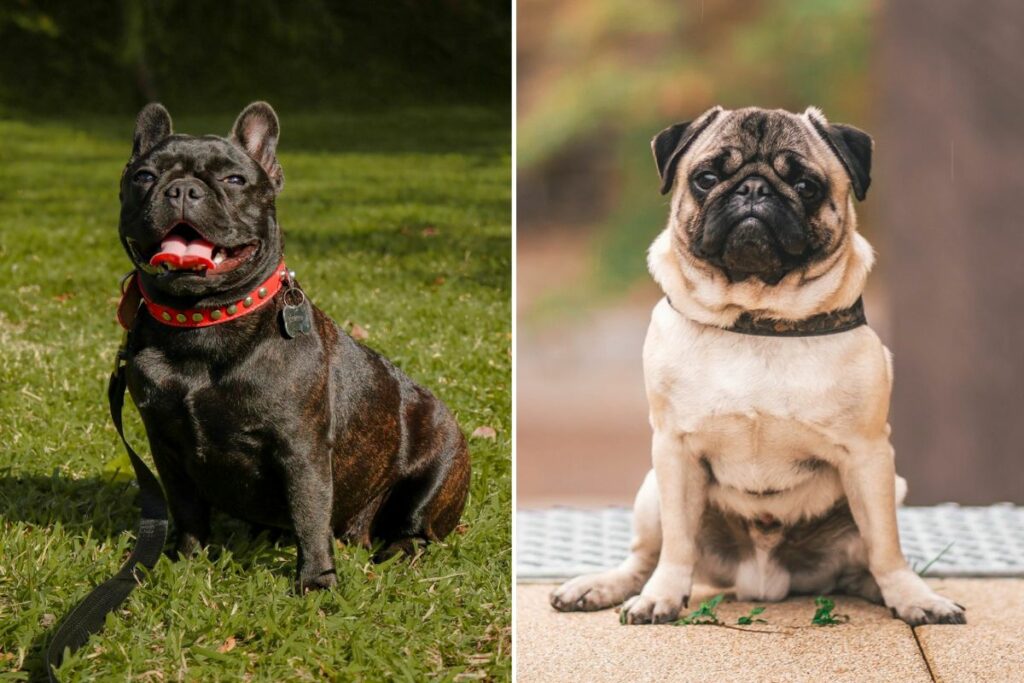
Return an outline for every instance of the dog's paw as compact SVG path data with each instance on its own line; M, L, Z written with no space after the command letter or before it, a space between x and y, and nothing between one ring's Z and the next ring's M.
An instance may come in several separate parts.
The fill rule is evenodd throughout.
M296 582L296 592L301 595L314 590L328 590L334 587L337 583L337 577L335 569L333 567L312 575L306 575L306 572L301 572Z
M426 546L426 541L418 537L404 537L390 542L374 554L373 561L378 563L386 561L397 556L412 557L423 550Z
M170 558L173 560L180 558L185 559L193 557L201 551L205 544L204 540L195 534L186 532L178 532L174 549L170 554Z
M645 595L641 593L624 603L620 615L620 621L624 624L634 625L645 624L665 624L674 622L679 619L681 611L688 606L689 597L685 596L681 598L658 598Z
M576 611L594 611L608 608L621 603L626 599L639 591L642 583L642 578L635 573L618 570L613 570L594 574L583 575L566 582L552 592L550 598L550 604L554 609L565 612Z
M916 574L909 570L901 570L879 581L885 602L894 616L901 619L911 626L930 624L966 624L965 609L960 605L936 593Z
M626 602L623 606L620 616L620 621L625 624L662 624L674 622L679 618L681 610L688 606L692 582L692 570L685 568L668 568L659 566L639 595Z

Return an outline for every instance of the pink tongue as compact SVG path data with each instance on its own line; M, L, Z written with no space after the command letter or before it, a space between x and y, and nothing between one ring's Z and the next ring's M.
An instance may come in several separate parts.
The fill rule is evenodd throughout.
M211 269L215 267L212 258L212 253L215 245L201 238L187 241L182 237L177 235L170 235L161 244L160 251L152 257L150 263L155 266L163 263L167 263L175 267L188 268Z
M215 245L203 239L197 239L188 243L185 253L186 255L209 260L212 260L212 252Z
M160 251L154 258L158 257L165 254L173 255L179 257L185 253L189 244L184 238L176 235L168 236L162 243Z

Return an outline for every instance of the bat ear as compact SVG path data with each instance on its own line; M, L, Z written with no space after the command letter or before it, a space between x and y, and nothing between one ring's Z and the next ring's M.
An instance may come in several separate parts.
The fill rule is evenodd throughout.
M864 200L871 182L870 174L873 148L873 140L868 134L852 126L844 124L829 124L817 108L809 108L805 113L816 131L826 144L839 159L848 175L856 198L860 201Z
M705 129L724 111L719 105L703 114L695 120L675 124L663 130L652 139L651 145L661 182L661 194L667 194L671 189L674 182L676 168L683 155L700 133Z
M240 114L233 125L230 135L230 140L239 146L266 171L273 183L276 190L280 192L284 182L283 171L276 157L276 149L280 133L279 120L273 108L266 102L258 101L250 104Z
M133 145L130 163L145 155L164 139L172 134L172 123L170 115L166 108L158 103L150 103L141 110L137 117L133 140Z

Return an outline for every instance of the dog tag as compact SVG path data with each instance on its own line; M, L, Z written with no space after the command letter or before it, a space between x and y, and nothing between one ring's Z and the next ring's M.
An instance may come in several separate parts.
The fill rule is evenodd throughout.
M302 290L294 287L286 291L284 299L285 304L282 310L282 319L284 331L288 337L293 339L300 335L310 333L312 324L309 306ZM290 303L296 292L300 297L298 303Z

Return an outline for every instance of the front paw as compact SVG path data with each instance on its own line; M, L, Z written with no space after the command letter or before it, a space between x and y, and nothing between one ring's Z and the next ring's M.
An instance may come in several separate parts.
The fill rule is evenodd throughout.
M619 569L615 569L605 572L579 576L563 584L551 593L550 603L554 609L565 612L576 611L593 611L607 608L620 603L628 597L635 595L642 585L642 576Z
M911 626L930 624L966 624L965 609L960 605L936 593L915 573L908 569L895 572L879 581L885 602L895 616L901 619Z
M204 540L195 534L187 532L178 532L177 539L174 550L170 555L172 560L180 558L190 558L197 554L205 544Z
M313 590L327 590L333 588L337 583L337 577L335 569L331 567L325 569L319 570L303 567L299 572L296 581L296 592L301 595Z
M674 622L679 618L681 610L688 606L692 582L692 571L685 569L663 569L659 567L638 596L634 597L623 605L620 617L621 622L625 624L662 624Z

